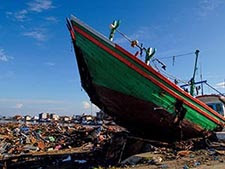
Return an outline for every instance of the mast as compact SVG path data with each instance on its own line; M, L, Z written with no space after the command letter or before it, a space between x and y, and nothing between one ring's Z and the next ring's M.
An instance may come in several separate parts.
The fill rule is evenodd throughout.
M200 73L201 71L200 76L201 82L202 80L202 76L203 78L202 71L202 64L200 62ZM201 95L203 95L204 94L203 83L201 83Z
M201 51L197 50L196 49L195 54L196 55L194 69L193 76L190 81L190 93L193 97L194 95L195 81L195 77L197 69L197 64L199 53Z

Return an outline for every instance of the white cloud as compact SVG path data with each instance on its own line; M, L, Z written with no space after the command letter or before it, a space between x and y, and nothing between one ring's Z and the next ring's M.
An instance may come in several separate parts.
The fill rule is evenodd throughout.
M27 12L28 14L27 10L24 9L20 11L15 13L14 16L18 21L24 21L26 18Z
M2 114L7 115L23 114L23 115L27 114L34 115L38 113L39 112L56 112L57 114L66 115L80 114L84 112L90 112L91 110L91 105L90 101L85 101L84 100L84 104L81 104L82 102L77 102L74 100L63 100L33 99L26 99L6 98L0 98L0 104L1 110L0 110ZM92 112L96 112L100 110L93 104L92 105ZM84 109L84 105L85 105L86 109Z
M225 82L221 82L216 84L217 87L215 88L225 88Z
M5 72L0 72L0 80L4 80L12 78L15 74L13 71L7 71Z
M9 11L8 12L7 10L6 15L12 15L13 13Z
M9 17L7 18L12 17L13 20L16 20L21 22L25 21L25 20L27 17L28 11L25 9L19 11L17 12L12 13L14 12L8 12L10 11L6 12L6 17Z
M41 105L46 104L48 104L46 105L51 104L63 104L67 103L65 101L57 100L40 100L28 99L30 100L26 99L6 99L2 98L4 99L0 99L0 103L3 104L9 103L13 103L17 104L18 102L24 105L25 104L31 104L36 105L43 104Z
M9 17L13 15L13 12L8 11L5 13L7 17Z
M83 109L87 109L86 110L91 108L92 105L93 112L94 111L99 111L100 109L94 104L87 101L83 101L82 103Z
M26 99L0 98L0 104L1 112L7 115L20 114L35 114L38 112L57 112L58 110L58 113L70 113L74 110L76 110L76 107L74 106L74 102L67 101L61 100L57 100L37 99Z
M41 30L35 30L28 32L23 33L24 36L33 38L34 39L38 41L45 41L47 39L46 35L43 30L39 29Z
M128 36L130 40L138 40L139 42L139 43L143 42L147 41L146 42L153 39L156 39L156 34L154 33L156 29L159 29L156 27L146 27L144 26L139 28L138 27L137 31L136 31L129 35ZM118 34L120 33L116 33L115 38L115 43L122 45L127 44L129 44L129 41L120 35Z
M100 111L100 109L94 104L92 104L94 112L95 111Z
M13 59L13 57L6 55L4 49L0 49L0 61L8 62L10 59Z
M24 105L21 103L17 103L15 106L16 109L21 109Z
M43 10L47 10L49 9L54 8L54 7L51 0L35 0L33 1L28 3L27 6L28 4L28 9L31 11L38 12L42 12Z
M45 62L44 64L48 66L55 66L55 63L51 62Z
M199 5L200 7L199 12L200 16L204 16L203 17L208 15L210 13L214 11L222 5L224 5L225 3L225 1L223 0L202 0Z
M83 101L82 104L84 109L88 109L92 106L91 105L89 102L85 101Z
M29 6L24 9L20 10L16 12L7 11L6 14L5 12L7 18L12 17L13 20L16 20L21 22L28 18L27 15L32 12L38 12L38 13L43 11L46 10L53 8L54 8L53 3L52 5L52 0L34 0L29 2L28 1L27 6ZM47 17L46 20L54 22L57 22L57 19L54 17Z
M57 18L53 16L48 16L50 17L46 17L45 20L48 21L55 23L59 21L58 20Z

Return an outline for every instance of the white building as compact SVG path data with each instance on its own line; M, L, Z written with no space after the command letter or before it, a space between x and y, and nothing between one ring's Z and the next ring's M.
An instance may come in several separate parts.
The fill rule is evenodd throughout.
M48 117L48 113L40 113L39 115L39 119L47 119Z
M31 120L31 116L27 115L24 117L25 121L30 121Z
M57 115L53 113L51 115L50 113L50 118L51 120L55 120L55 121L59 120L59 115Z
M36 120L35 121L39 119L39 117L37 116L33 116L32 120Z

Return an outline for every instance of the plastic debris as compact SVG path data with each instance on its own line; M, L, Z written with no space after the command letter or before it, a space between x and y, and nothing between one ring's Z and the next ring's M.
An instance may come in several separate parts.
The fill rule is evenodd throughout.
M71 156L70 155L65 159L61 161L63 162L71 161Z

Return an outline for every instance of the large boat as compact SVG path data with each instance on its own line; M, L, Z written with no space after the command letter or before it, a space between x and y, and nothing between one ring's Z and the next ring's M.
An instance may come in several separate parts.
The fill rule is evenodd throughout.
M139 134L150 138L167 140L186 139L194 137L207 137L215 131L221 131L225 123L225 118L207 105L199 100L195 98L152 67L141 60L120 46L93 29L72 15L67 21L67 26L69 30L74 48L82 85L89 96L91 101L106 113L112 116L116 122Z

